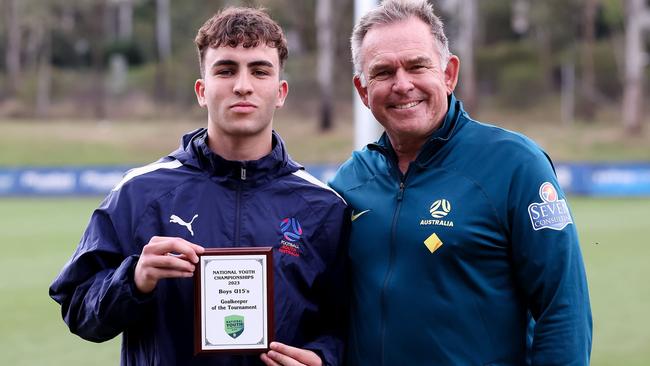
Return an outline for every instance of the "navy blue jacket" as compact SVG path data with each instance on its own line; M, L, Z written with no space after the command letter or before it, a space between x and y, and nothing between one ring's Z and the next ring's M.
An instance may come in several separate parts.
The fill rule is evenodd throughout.
M193 278L162 279L151 294L143 295L136 290L133 279L134 269L143 247L154 236L180 237L205 247L228 247L273 246L275 340L294 346L313 350L320 354L325 364L339 365L343 354L342 327L346 303L344 287L345 239L345 204L343 200L290 159L279 136L274 133L272 152L259 160L242 162L227 161L211 152L206 143L207 132L202 128L183 137L182 146L170 155L150 165L130 171L95 211L74 254L50 287L50 296L61 305L63 318L73 333L93 342L106 341L122 333L122 365L261 365L258 356L193 356ZM292 229L290 240L286 240L281 223L286 219L295 219L297 230ZM191 230L170 220L174 214L188 224L192 219Z
M461 103L452 96L448 113L441 127L429 139L403 175L398 168L396 156L386 135L354 156L342 166L331 184L343 197L353 211L349 250L352 289L348 363L355 366L440 365L588 365L591 347L592 325L586 276L573 218L555 176L551 161L537 145L522 135L474 121L463 111ZM537 323L529 329L531 315ZM526 343L531 330L532 345Z

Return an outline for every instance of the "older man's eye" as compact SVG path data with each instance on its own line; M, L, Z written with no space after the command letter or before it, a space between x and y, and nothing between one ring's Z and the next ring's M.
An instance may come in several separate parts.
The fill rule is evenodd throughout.
M391 72L387 70L382 70L376 72L371 75L371 79L379 80L383 80L387 79L391 76Z

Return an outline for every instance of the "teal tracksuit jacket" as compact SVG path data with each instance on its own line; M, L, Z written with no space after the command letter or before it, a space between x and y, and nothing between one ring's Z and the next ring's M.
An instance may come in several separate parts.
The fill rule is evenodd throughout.
M353 155L340 169L330 183L353 209L349 250L351 266L352 301L347 363L354 366L439 365L588 365L591 347L592 324L587 283L575 225L549 157L533 142L522 135L472 120L452 94L449 100L449 111L440 129L433 134L404 175L398 170L395 154L386 135Z

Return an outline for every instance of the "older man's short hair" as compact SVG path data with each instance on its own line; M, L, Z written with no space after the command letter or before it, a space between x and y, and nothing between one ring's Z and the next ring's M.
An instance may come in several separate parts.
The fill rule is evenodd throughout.
M449 50L448 40L443 28L443 24L439 17L435 14L432 6L425 0L384 0L381 5L365 14L355 26L351 38L351 48L355 74L361 76L362 71L361 66L363 60L361 60L361 46L365 37L369 30L376 26L394 23L405 20L412 17L416 17L428 25L439 50L442 65L446 66L451 54Z

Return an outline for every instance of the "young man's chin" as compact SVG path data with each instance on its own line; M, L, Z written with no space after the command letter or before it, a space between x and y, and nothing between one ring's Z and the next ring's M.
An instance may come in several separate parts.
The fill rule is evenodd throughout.
M223 131L228 135L234 137L253 137L258 136L265 133L267 125L269 124L263 125L258 124L254 125L248 125L244 123L232 126L231 126Z

